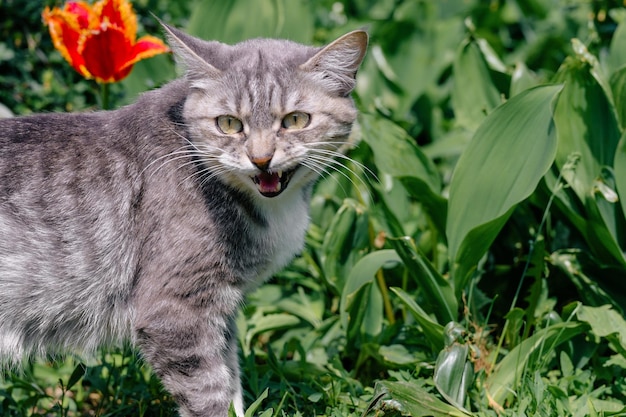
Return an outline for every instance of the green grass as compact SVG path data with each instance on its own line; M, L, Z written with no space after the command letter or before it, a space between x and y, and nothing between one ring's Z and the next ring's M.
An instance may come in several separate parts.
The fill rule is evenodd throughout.
M304 42L324 43L354 28L366 26L372 38L369 53L360 72L355 98L361 112L358 144L345 171L327 176L318 184L311 206L312 222L305 251L289 267L251 295L238 321L244 392L250 415L273 416L626 416L626 235L626 105L626 10L618 1L501 1L355 0L310 2L265 0L252 3L243 0L171 2L144 0L135 2L144 30L158 31L147 10L199 36L231 42L254 36L286 36ZM0 384L0 416L172 416L175 405L139 358L127 349L83 361L73 358L32 364L19 374L8 374ZM0 101L19 113L96 107L97 87L77 77L54 51L37 15L46 2L28 2L28 7L1 2ZM173 76L173 62L163 57L138 64L128 79L112 87L116 105L133 100L136 93Z

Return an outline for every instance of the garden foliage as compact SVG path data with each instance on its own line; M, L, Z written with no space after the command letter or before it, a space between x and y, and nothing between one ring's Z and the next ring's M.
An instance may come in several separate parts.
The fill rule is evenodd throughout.
M616 1L347 0L335 1L238 0L173 2L147 0L134 2L145 29L158 30L148 10L200 37L233 43L254 36L287 37L301 42L321 44L352 29L366 27L372 37L369 52L358 80L355 98L361 112L353 150L320 180L314 195L306 250L284 271L253 293L238 322L248 415L288 416L609 416L626 415L626 9ZM0 415L73 415L95 409L97 415L172 415L170 399L131 353L106 353L90 368L73 359L51 368L41 363L0 385ZM46 110L76 110L96 106L92 84L77 80L53 48L38 17L46 2L3 1L0 49L0 101L17 113ZM140 62L115 91L118 106L133 99L137 93L172 78L175 67L166 56Z

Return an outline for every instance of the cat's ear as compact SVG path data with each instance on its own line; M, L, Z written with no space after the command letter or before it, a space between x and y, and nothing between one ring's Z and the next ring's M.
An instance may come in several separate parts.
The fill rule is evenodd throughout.
M189 35L159 20L166 33L169 45L173 51L177 62L185 68L187 76L193 80L198 80L220 76L221 71L210 64L206 60L200 56L199 52L207 49L208 42L199 39Z
M322 49L304 63L300 68L315 75L328 89L341 96L345 96L349 95L356 83L355 77L358 69L365 55L368 43L368 36L366 32L362 30L357 30L342 36Z

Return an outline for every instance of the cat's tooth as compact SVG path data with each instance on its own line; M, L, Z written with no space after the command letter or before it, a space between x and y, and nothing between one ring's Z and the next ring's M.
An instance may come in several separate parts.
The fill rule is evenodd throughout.
M282 179L283 173L283 171L282 170L278 170L280 171L276 171L278 172L276 173L279 178Z

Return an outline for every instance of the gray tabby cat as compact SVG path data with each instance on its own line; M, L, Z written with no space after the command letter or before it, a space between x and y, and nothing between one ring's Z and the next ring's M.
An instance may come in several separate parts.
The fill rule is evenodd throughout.
M183 77L144 95L135 104L113 111L78 114L44 114L0 121L0 360L7 366L16 366L24 358L60 351L93 352L100 346L132 340L177 401L182 416L225 416L232 400L238 415L243 415L234 319L246 293L288 263L303 246L312 182L333 166L357 116L350 94L368 42L365 31L350 32L322 49L281 40L255 39L232 46L197 39L166 26L171 47L187 69Z

